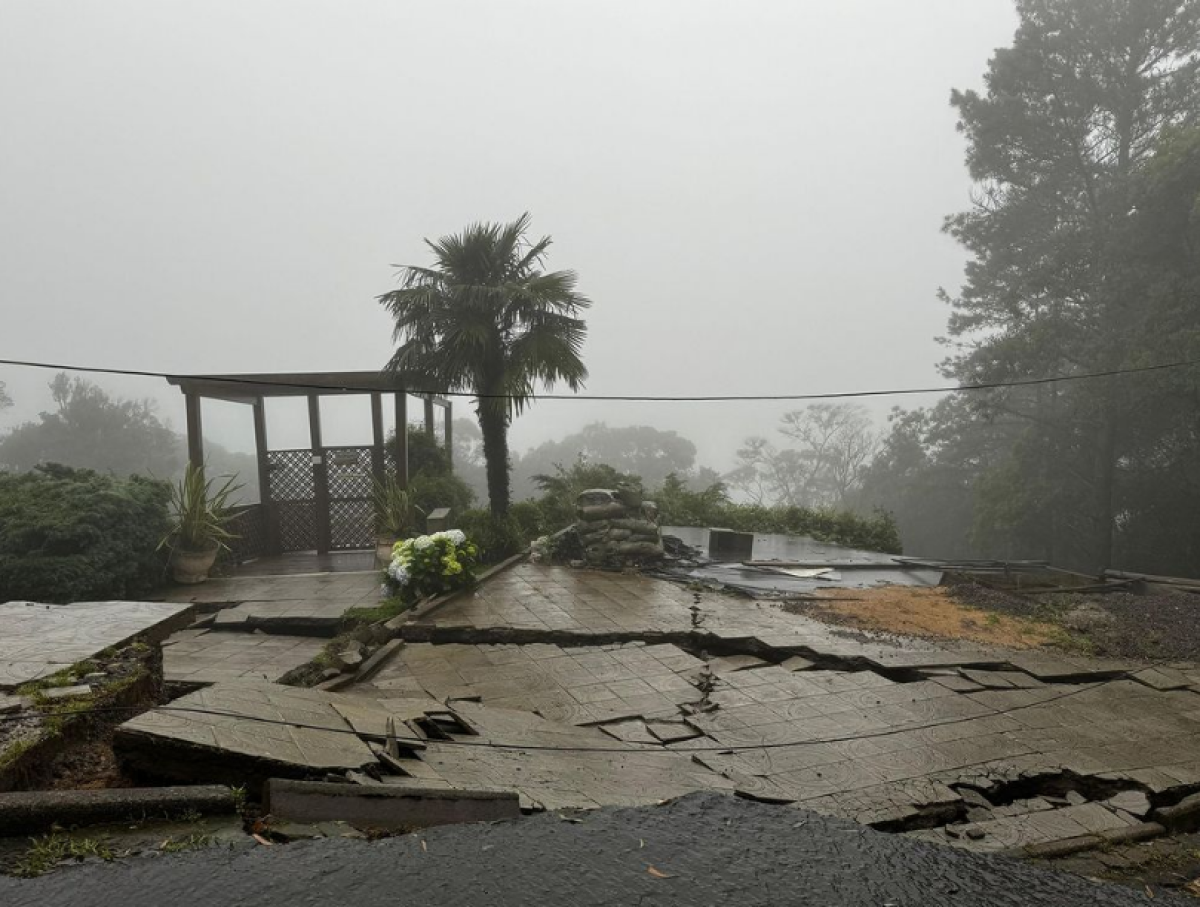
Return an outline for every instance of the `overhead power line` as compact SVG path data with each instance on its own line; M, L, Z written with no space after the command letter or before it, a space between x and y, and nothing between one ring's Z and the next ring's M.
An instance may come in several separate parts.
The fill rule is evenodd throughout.
M994 390L1126 376L1200 366L1200 358L1149 365L1046 377L966 384L814 393L727 395L604 395L537 393L529 395L527 399L565 401L699 403L738 402L795 402ZM13 359L0 359L0 365L101 374L239 384L247 382L245 377L202 374L179 374L144 370L109 368ZM467 391L407 388L406 392L414 395L484 399L516 399L516 394L479 394ZM313 391L343 392L349 389L338 384L279 381L255 377L253 383Z

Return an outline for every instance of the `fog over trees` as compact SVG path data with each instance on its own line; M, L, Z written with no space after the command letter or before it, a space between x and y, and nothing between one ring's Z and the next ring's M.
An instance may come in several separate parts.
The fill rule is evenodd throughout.
M213 140L222 118L198 103L127 124L156 154L125 166L126 127L89 119L96 172L74 166L73 145L54 130L95 110L103 82L80 81L77 98L45 83L46 103L0 85L13 139L0 148L0 165L29 179L13 181L15 228L0 246L0 280L11 299L45 301L4 320L10 355L200 372L389 367L417 384L484 396L455 398L453 466L476 498L498 512L545 491L536 479L583 463L641 477L645 489L709 492L714 501L894 514L908 554L1045 559L1063 567L1195 574L1200 557L1200 219L1200 0L934 0L914 6L858 0L819 9L784 4L753 14L705 3L654 6L631 18L588 12L584 30L560 6L534 4L518 22L483 9L460 23L433 7L412 15L436 35L454 34L480 69L510 64L528 84L554 84L558 128L526 112L504 119L508 92L477 76L397 94L365 110L341 102L355 86L395 86L436 69L433 49L390 59L395 22L326 43L319 25L297 12L296 40L332 56L279 68L279 47L263 46L262 97L296 103L239 107L240 78L178 54L153 72L188 98L175 77L223 85L224 105L242 116L245 145ZM9 368L0 382L0 469L23 471L45 461L173 478L185 463L178 394L148 383ZM91 31L121 26L80 11L80 23L45 22L32 6L13 18L14 34L60 36L59 68L81 59L143 102L145 47L99 56ZM536 400L550 378L586 394L621 396L778 396L938 385L986 386L985 390L859 399L649 403ZM248 424L222 435L234 417L206 410L210 464L257 483ZM204 313L148 345L169 296L178 312ZM199 16L194 28L258 51L261 41ZM838 38L862 37L862 63L839 74ZM331 80L328 94L287 95L309 69ZM181 177L221 153L231 155L215 183ZM549 254L518 216L528 208L558 243ZM17 40L9 47L17 69L32 72L46 63ZM327 427L370 424L329 407ZM559 46L546 37L582 31L596 40ZM498 51L498 35L545 54ZM160 186L177 186L166 209L151 205ZM304 420L291 439L281 430L275 443L303 447ZM404 131L376 111L405 108ZM61 265L61 249L79 249L83 264ZM178 45L168 29L151 62ZM180 161L181 173L153 171L158 160ZM396 282L388 261L412 263ZM690 41L672 41L685 17Z

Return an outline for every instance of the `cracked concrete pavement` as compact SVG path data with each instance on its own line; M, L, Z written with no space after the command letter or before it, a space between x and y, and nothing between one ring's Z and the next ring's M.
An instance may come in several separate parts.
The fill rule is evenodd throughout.
M944 645L848 631L756 601L639 576L522 563L398 628L406 642L370 681L350 688L338 702L341 739L299 741L315 753L338 755L352 732L376 747L389 715L416 741L396 764L375 767L383 784L518 791L527 809L646 804L690 790L731 790L760 800L798 804L832 815L966 849L996 851L1077 836L1133 834L1157 807L1171 806L1200 783L1200 671L1193 665L1157 666L1063 655L1047 650L1005 651L974 645ZM237 768L257 758L296 778L342 764L296 756L297 737L224 716L218 720L175 715L131 723L143 765L154 766L154 748L207 747L202 764L218 765L224 752ZM247 707L246 676L224 679L205 694L233 712ZM259 685L267 711L286 719L286 689ZM342 770L364 769L363 747ZM1133 795L1144 797L1148 809L1129 809ZM356 715L344 714L347 700L360 703ZM254 641L275 639L265 634L240 634Z

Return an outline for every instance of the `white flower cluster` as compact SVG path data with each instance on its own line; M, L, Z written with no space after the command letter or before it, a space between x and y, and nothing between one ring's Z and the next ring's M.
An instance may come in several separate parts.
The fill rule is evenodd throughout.
M393 556L386 570L386 575L390 581L400 588L407 586L412 578L410 570L413 552L426 550L438 542L445 541L456 547L466 543L466 536L460 529L445 530L428 535L424 535L398 543L393 550ZM385 596L390 591L386 582L380 590Z
M464 544L467 536L460 530L453 529L434 533L430 535L423 535L409 541L415 550L425 550L440 541L447 541L456 546Z
M395 555L387 568L387 574L396 584L402 587L406 585L410 579L410 575L407 564L402 562L399 555Z

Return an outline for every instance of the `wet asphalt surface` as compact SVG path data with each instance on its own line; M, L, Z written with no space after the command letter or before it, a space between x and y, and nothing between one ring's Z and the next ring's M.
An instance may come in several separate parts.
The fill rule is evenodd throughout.
M930 905L967 905L971 907L1111 907L1147 903L1144 892L1097 883L1012 860L983 856L880 833L847 821L826 818L794 808L761 804L713 794L695 794L661 807L599 810L569 822L554 814L490 825L453 826L376 842L328 839L282 846L222 849L65 868L35 880L0 879L0 903L8 907L78 907L251 904L260 907L307 905L566 905L812 905L822 907L926 907ZM1193 903L1170 895L1156 894L1155 904Z

